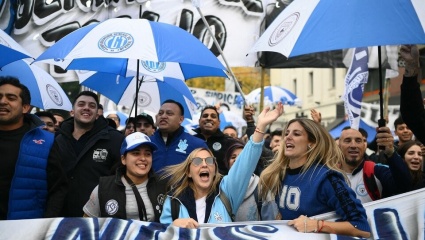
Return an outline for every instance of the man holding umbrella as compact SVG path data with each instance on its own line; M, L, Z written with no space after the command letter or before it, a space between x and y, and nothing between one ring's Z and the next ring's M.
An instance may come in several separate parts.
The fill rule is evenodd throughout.
M119 131L108 126L108 121L102 116L98 117L97 113L99 104L98 96L94 93L89 91L83 91L78 94L73 103L73 108L71 112L71 117L63 122L57 132L56 142L59 146L63 165L69 181L69 190L67 195L63 212L63 217L79 217L83 216L83 207L89 198L92 191L98 184L100 176L108 176L115 173L113 168L120 162L120 146L125 136Z
M40 128L44 123L37 117L29 113L31 97L29 90L18 79L11 77L0 77L0 152L2 152L0 174L0 220L26 219L48 217L58 217L66 194L66 178L60 162L58 149L54 142L54 134Z

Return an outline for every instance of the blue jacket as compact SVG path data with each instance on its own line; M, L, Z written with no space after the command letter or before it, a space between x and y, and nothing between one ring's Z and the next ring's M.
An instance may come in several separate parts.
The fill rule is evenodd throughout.
M31 130L26 133L22 139L20 145L20 150L16 164L15 173L12 180L9 196L8 220L19 219L42 218L46 209L46 204L48 191L47 178L47 174L46 170L50 151L54 141L54 134L39 128L41 121L33 116L29 114Z
M194 149L203 147L208 148L207 144L203 140L189 134L185 132L183 127L181 127L174 133L173 133L172 137L168 139L166 144L164 141L159 130L156 131L153 136L150 137L152 142L156 144L158 148L153 155L153 161L152 166L155 172L157 173L165 167L168 166L178 164L184 161L187 157Z
M228 198L232 209L233 214L235 214L244 199L250 180L261 154L264 141L257 143L253 143L251 139L246 145L229 171L229 174L223 177L219 187L219 193L224 192ZM227 211L218 194L216 195L211 207L211 210L209 216L205 216L207 223L214 223L233 222ZM161 215L160 222L165 224L172 223L171 206L171 198L173 197L168 195L164 203L163 211ZM188 208L192 208L197 206L184 206L181 200L177 199L181 203L180 205L179 218L190 218Z

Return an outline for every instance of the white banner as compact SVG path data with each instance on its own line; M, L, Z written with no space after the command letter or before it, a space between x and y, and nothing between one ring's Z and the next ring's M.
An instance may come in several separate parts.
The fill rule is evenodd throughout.
M378 125L378 119L380 119L380 107L379 103L375 104L366 103L362 103L362 107L361 112L362 120L369 125L377 127ZM396 130L394 128L394 122L400 115L400 106L398 105L388 105L388 121L387 127L389 127L392 131ZM387 114L384 113L384 118Z
M233 92L218 91L199 88L190 88L191 91L196 101L198 109L198 112L202 110L205 106L210 105L214 105L221 102L221 107L223 111L231 111L239 115L242 115L242 109L237 100L240 95L239 93Z
M46 48L52 45L62 37L67 34L90 23L102 21L111 18L123 17L130 18L144 18L154 21L163 22L178 26L194 35L216 54L223 61L218 50L214 45L198 12L194 7L191 0L124 0L102 1L78 0L74 1L60 0L43 1L27 0L16 1L18 14L15 21L9 17L9 4L0 4L0 19L4 21L0 26L4 30L13 23L12 37L35 57L39 56ZM238 1L220 0L203 0L201 6L202 13L211 27L219 44L223 50L226 59L231 67L244 66L254 66L257 60L257 54L246 55L253 44L259 36L261 23L266 13L267 3L272 0ZM62 72L52 66L44 67L59 81L76 81L77 77L74 72Z
M201 224L200 229L185 229L157 223L153 223L130 220L123 220L108 218L54 218L50 219L17 220L9 221L0 221L0 239L50 239L54 240L75 239L93 240L98 239L224 239L274 239L278 240L285 239L358 239L350 237L319 233L299 233L294 228L287 225L287 221L276 221L238 222L222 224ZM365 204L366 211L372 231L372 239L424 239L425 188L400 195ZM334 220L338 218L332 212L314 217L318 219Z

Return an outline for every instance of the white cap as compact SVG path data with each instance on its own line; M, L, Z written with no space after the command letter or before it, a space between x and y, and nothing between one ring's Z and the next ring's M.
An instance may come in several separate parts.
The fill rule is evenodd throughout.
M121 155L123 155L127 152L132 150L142 145L146 145L152 148L153 151L157 149L158 147L152 142L148 136L140 132L134 132L126 137L123 142L120 151Z

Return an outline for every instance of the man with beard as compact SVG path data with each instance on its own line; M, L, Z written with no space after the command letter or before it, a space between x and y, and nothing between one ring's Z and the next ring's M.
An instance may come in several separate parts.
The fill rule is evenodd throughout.
M230 146L239 141L238 140L224 134L220 129L220 125L219 114L215 106L206 106L202 111L200 116L199 123L199 128L193 130L197 133L195 136L206 141L208 147L212 152L217 162L220 174L227 175L228 169L224 162L224 158L225 154Z
M339 145L344 156L344 160L341 164L341 168L347 175L350 182L350 186L355 192L359 200L363 203L365 203L394 195L408 191L408 186L411 186L411 178L407 166L402 159L394 150L393 142L394 142L392 135L388 127L379 127L377 135L377 145L385 147L384 153L387 160L388 165L375 164L374 162L364 158L366 147L364 138L358 130L350 128L342 131L339 141Z
M170 99L163 102L156 118L157 129L154 134L150 137L152 142L159 148L154 152L152 166L155 172L159 173L164 167L177 164L182 163L195 148L207 147L204 141L185 132L183 127L180 125L184 119L184 107L178 102Z
M100 176L108 176L114 174L114 168L120 161L120 147L124 137L122 133L108 126L108 121L102 116L97 115L99 103L98 97L95 93L88 91L83 91L78 94L73 103L73 108L71 111L71 117L64 121L59 129L55 140L59 146L60 150L60 156L69 181L69 190L65 202L63 213L64 217L83 217L83 207L89 198L92 191L98 184Z
M19 80L13 77L0 77L0 151L2 155L1 159L0 178L0 220L29 219L47 217L59 217L66 193L66 178L61 165L57 146L54 143L54 134L40 128L44 123L36 116L28 113L30 109L31 96L27 87L21 84Z

